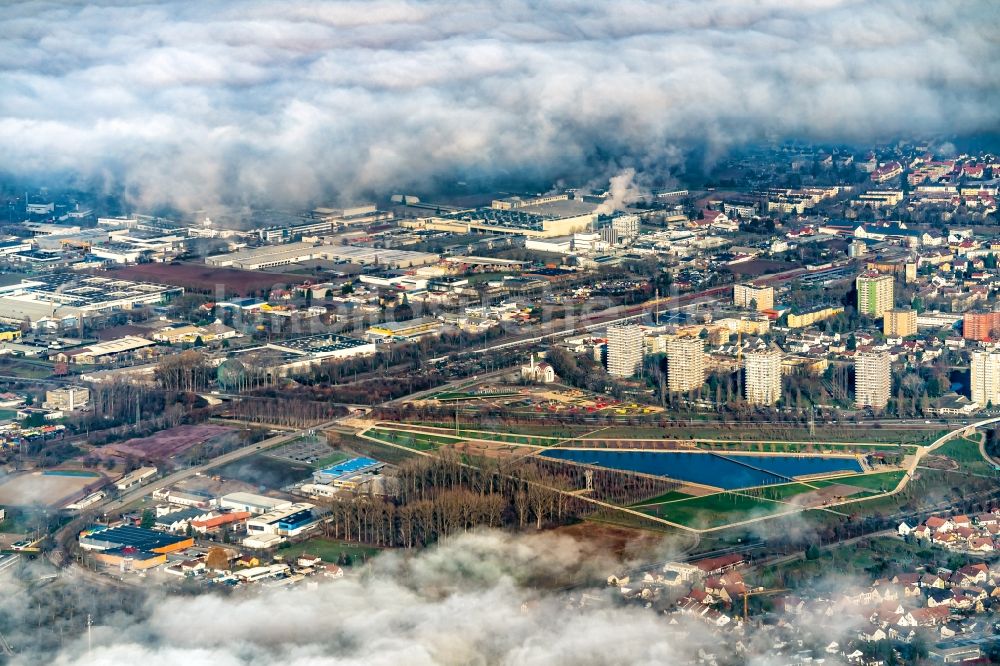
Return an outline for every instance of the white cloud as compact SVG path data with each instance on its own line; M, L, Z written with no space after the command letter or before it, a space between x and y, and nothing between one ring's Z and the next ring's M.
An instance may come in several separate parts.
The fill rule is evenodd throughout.
M838 0L804 2L719 0L591 2L373 2L156 1L128 4L104 2L18 2L0 6L0 170L33 177L57 171L102 180L110 173L138 202L170 202L186 208L267 200L301 204L329 197L347 199L373 191L429 187L455 179L522 174L539 182L610 175L630 166L646 172L675 164L693 147L715 156L742 142L776 134L838 141L883 138L911 132L961 135L996 128L1000 85L994 32L1000 6L987 0L956 3Z

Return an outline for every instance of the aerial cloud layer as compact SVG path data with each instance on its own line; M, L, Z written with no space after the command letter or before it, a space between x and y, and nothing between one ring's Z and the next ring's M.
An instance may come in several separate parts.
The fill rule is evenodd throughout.
M150 0L146 2L28 0L0 5L0 170L31 178L60 174L123 189L137 203L169 202L188 209L221 203L345 201L377 191L438 188L458 180L569 182L633 168L646 173L697 159L711 161L731 147L752 140L791 137L841 141L888 138L907 133L969 134L996 129L1000 92L998 24L1000 6L994 0L947 2L903 0L729 0L508 2L260 0Z
M80 594L81 580L69 583L64 605L52 592L46 602L37 600L44 590L24 591L9 581L0 581L0 615L7 640L15 646L11 666L114 666L131 663L146 666L355 666L453 666L463 665L544 666L621 664L627 666L690 664L700 653L733 656L737 637L728 634L725 641L703 621L686 617L670 619L654 608L616 603L616 588L539 590L534 580L558 581L581 577L602 578L622 566L587 543L549 533L524 536L482 531L462 535L420 553L387 553L342 580L282 588L190 595L133 592L146 595L139 612L116 613L116 590ZM850 635L851 613L838 617L797 617L795 623L819 646ZM743 639L746 663L758 666L787 663L787 659L768 659L774 636L749 632ZM53 616L65 617L65 604L74 605L74 627L39 648L40 634L55 630L38 622ZM851 590L856 581L831 577L831 588L839 595ZM95 622L90 637L79 629L84 616L93 611ZM662 556L669 560L672 547L665 541ZM98 609L89 607L87 597L98 598ZM826 663L843 663L830 655Z

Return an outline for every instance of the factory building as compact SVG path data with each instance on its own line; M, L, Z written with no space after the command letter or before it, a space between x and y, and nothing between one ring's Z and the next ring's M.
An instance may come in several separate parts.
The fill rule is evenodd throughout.
M248 519L246 526L248 536L267 535L276 535L282 537L295 537L314 528L319 521L313 512L315 505L308 503L295 503Z
M219 503L220 508L249 513L255 515L264 514L274 510L290 506L291 502L287 500L244 492L234 492L221 497Z
M467 234L477 232L499 234L514 234L532 238L549 238L593 231L597 220L597 204L569 199L566 193L523 200L515 197L494 201L492 207L458 211L414 220L404 220L399 223L405 228L432 230Z

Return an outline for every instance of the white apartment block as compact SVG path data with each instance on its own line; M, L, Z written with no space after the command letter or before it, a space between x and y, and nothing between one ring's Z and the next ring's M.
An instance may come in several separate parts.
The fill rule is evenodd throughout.
M684 392L700 389L705 380L705 360L704 343L699 337L677 337L666 340L667 365L667 376L668 390L672 392Z
M746 354L744 358L745 384L745 398L749 403L759 405L775 405L782 397L782 351L773 345L767 349L755 350Z
M982 408L989 406L995 407L1000 406L1000 351L974 351L971 358L971 400L976 403Z
M635 325L628 324L612 326L607 329L607 370L610 375L621 377L631 377L636 375L641 368L643 357L643 329Z
M859 408L870 407L874 409L884 409L888 403L891 390L890 358L888 353L884 351L857 352L855 359L855 405Z

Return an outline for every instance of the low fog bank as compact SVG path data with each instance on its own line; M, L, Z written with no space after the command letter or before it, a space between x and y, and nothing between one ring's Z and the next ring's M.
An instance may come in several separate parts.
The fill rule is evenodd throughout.
M430 191L459 181L575 184L636 168L643 182L661 182L672 169L709 165L737 145L786 137L838 142L865 141L925 133L965 136L997 130L1000 43L994 38L1000 7L989 0L951 2L888 0L818 0L800 1L684 0L668 3L567 0L555 3L425 2L158 0L140 3L74 1L4 3L0 15L0 172L42 180L56 173L120 194L137 205L172 204L186 211L220 204L342 202L398 190Z

